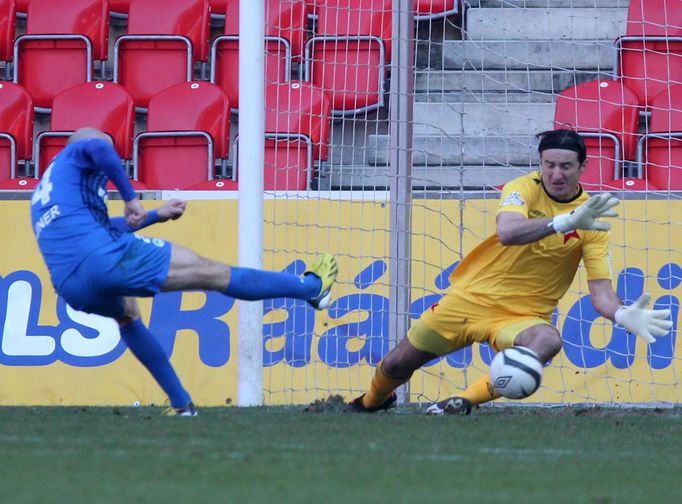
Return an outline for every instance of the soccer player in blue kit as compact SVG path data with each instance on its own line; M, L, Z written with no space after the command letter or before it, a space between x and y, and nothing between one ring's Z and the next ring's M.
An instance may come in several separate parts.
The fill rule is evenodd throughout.
M204 258L187 248L158 239L138 237L133 232L155 223L178 219L185 212L185 201L170 200L158 209L147 212L141 204L122 168L122 163L108 135L94 128L81 128L71 135L66 146L53 160L32 195L31 212L34 232L57 293L75 309L112 318L118 322L121 337L131 351L149 371L169 397L171 406L166 413L184 416L196 416L196 407L181 383L160 344L142 323L136 297L150 297L162 291L197 289L218 291L237 299L248 300L287 297L305 300L316 309L325 309L331 300L331 288L337 277L337 263L331 254L321 254L304 276L229 266ZM108 179L117 186L125 205L124 217L109 218L106 205Z

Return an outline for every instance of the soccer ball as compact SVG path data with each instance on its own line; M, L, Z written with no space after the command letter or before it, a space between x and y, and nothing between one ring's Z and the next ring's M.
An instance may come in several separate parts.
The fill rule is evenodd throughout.
M529 396L537 390L541 382L543 366L535 352L527 348L518 346L505 349L495 355L490 366L490 375L493 388L504 397L512 399L521 399Z

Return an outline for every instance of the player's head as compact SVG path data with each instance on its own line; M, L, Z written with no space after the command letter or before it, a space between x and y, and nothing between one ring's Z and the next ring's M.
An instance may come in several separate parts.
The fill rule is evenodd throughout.
M67 145L74 143L81 140L94 138L99 139L105 140L113 145L113 141L109 135L95 128L89 127L84 127L77 130L68 137Z
M540 140L538 148L540 156L540 163L543 183L548 193L554 198L560 200L569 199L575 195L578 190L579 177L587 167L587 159L585 143L579 134L572 130L560 129L559 130L547 131L537 135Z

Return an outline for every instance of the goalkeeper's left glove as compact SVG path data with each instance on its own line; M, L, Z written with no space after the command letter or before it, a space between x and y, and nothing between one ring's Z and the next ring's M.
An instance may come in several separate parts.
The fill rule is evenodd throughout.
M637 334L649 343L653 343L656 337L664 336L669 332L673 324L669 319L671 313L669 309L657 310L650 310L647 307L652 297L648 294L643 294L630 306L622 306L615 312L615 321L631 333Z
M564 233L578 229L586 230L607 231L610 229L610 225L607 221L596 220L602 217L615 217L618 215L612 208L619 204L619 199L608 193L600 193L588 199L588 200L570 213L562 214L555 216L549 224L556 232Z

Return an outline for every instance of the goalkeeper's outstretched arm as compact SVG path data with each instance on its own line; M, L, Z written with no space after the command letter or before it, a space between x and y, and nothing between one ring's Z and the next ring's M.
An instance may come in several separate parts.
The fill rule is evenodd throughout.
M673 325L670 319L670 310L652 310L647 308L651 299L649 294L643 294L632 304L625 307L613 289L610 279L588 281L593 306L601 315L623 326L626 330L639 336L649 343L654 342L656 337L666 336Z
M522 245L534 242L557 232L565 233L576 229L606 231L610 230L610 224L606 221L598 219L605 217L614 217L618 214L612 209L619 203L618 199L608 193L601 193L588 200L572 212L558 215L553 218L547 218L529 219L520 214L513 212L500 212L497 217L497 234L500 241L503 245Z

